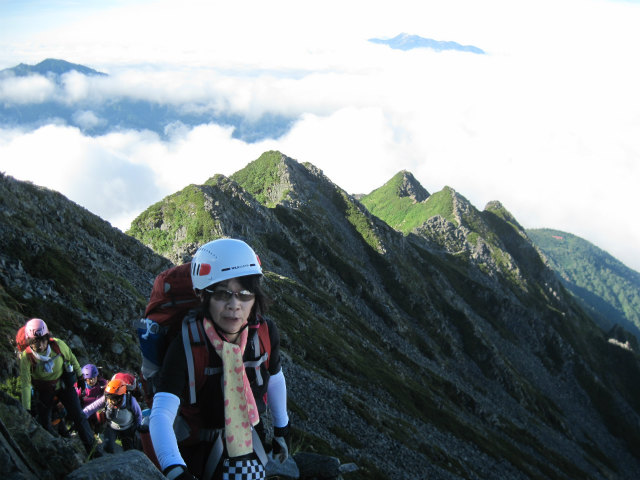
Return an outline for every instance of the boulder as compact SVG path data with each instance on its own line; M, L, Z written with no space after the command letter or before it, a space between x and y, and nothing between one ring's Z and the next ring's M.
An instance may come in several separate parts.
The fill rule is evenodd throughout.
M131 480L164 480L166 478L147 457L144 453L138 450L130 450L116 454L107 454L102 457L93 460L83 465L65 477L65 480L111 480L121 478Z

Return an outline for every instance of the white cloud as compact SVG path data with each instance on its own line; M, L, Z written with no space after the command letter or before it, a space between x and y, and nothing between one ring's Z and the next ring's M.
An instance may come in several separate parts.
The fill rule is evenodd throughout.
M60 95L65 102L70 103L75 103L86 99L89 95L91 78L81 74L76 71L72 71L62 75L61 79L63 87L63 90Z
M17 130L10 131L0 130L0 147L1 169L12 176L54 189L98 215L114 223L114 219L134 212L138 213L149 205L149 198L159 198L163 194L155 184L153 172L147 165L140 165L130 161L120 152L101 145L99 140L84 136L75 128L63 126L49 125L26 134ZM123 229L123 225L115 225Z
M633 62L640 39L640 7L636 4L590 0L543 0L532 5L513 1L345 2L329 1L314 5L278 0L271 2L148 2L101 12L18 41L0 36L0 64L35 63L46 57L61 58L111 74L109 78L66 75L61 88L41 77L0 81L0 102L37 102L52 98L70 104L84 102L73 121L84 128L101 121L87 106L115 98L136 98L193 109L240 114L253 119L268 111L299 119L282 139L248 144L232 138L230 128L207 124L192 129L176 123L166 127L166 142L149 132L120 132L89 139L70 127L46 127L33 132L0 131L0 169L58 189L86 206L91 201L96 213L122 219L190 183L201 183L215 173L231 174L268 149L277 149L299 161L315 163L333 181L351 193L368 193L403 168L411 170L431 193L449 184L481 209L490 200L500 200L525 227L552 227L584 236L639 271L640 229L634 222L640 179L640 75ZM488 55L422 50L403 52L367 42L370 37L396 36L400 31L482 48ZM82 196L90 190L74 184L78 176L64 177L36 161L47 156L87 177L112 179L109 185L90 179L85 185L110 196L115 188L121 201L108 206ZM131 179L153 178L143 191ZM65 156L55 150L62 138L66 143Z
M86 110L78 110L73 115L73 123L83 129L91 129L100 126L105 125L106 120L99 118L94 112Z
M30 76L28 77L16 77L0 78L0 102L14 104L20 104L37 103L46 101L52 96L55 91L55 85L51 80L41 76Z

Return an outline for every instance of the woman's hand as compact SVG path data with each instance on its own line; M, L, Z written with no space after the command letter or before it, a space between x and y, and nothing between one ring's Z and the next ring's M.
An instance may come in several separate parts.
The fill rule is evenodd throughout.
M164 470L164 475L170 480L199 480L189 472L184 465L173 465Z
M290 436L290 432L289 423L284 427L274 427L274 437L272 443L272 455L274 459L278 459L282 463L288 459L289 455Z

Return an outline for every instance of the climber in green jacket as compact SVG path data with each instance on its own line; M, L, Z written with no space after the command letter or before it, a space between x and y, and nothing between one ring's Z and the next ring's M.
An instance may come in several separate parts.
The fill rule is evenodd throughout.
M94 448L95 440L87 419L83 413L75 387L78 377L82 378L80 365L72 351L62 340L52 337L45 322L37 317L28 321L25 327L25 337L29 345L19 356L22 403L23 407L32 413L40 424L51 433L56 434L51 424L51 420L55 396L61 401L70 417L87 452L91 452ZM32 406L32 388L33 386L34 404ZM94 451L95 456L101 452Z

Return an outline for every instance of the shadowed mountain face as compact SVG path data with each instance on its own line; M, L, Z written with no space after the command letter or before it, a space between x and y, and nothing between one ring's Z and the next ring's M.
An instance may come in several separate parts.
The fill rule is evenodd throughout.
M128 235L121 234L57 194L5 177L0 185L4 219L0 239L15 246L2 251L2 266L24 274L18 283L13 273L0 276L3 306L15 325L26 316L46 315L63 337L77 335L87 353L111 360L112 341L86 336L94 324L110 328L126 339L130 320L141 310L154 274L164 266L161 255L176 263L186 261L202 243L221 237L240 237L252 245L262 260L266 290L274 301L270 314L281 330L294 439L301 448L331 454L361 466L351 478L433 479L633 478L640 469L640 399L638 354L609 341L546 265L515 218L496 201L481 212L451 188L429 195L403 175L395 191L427 216L420 223L412 207L403 207L416 226L406 232L394 229L360 203L330 181L313 165L300 163L278 152L267 152L229 178L217 174L201 185L192 185L151 206L133 222ZM57 263L44 270L34 253L56 248ZM24 295L38 287L51 289L41 301L24 303ZM37 193L38 201L25 216L16 196L26 202ZM70 283L75 269L88 273L80 285ZM128 366L136 363L135 353L127 353ZM55 218L65 218L65 228L58 229ZM76 312L73 322L64 322L69 312ZM384 211L383 194L375 200ZM72 235L72 243L58 241Z

